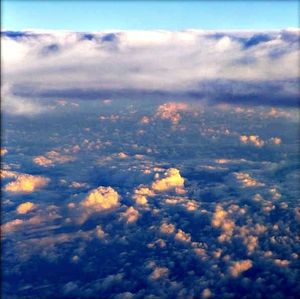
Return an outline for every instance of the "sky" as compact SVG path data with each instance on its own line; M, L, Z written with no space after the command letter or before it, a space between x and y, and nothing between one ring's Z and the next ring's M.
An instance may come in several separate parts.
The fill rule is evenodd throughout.
M262 299L267 293L269 298L299 298L300 288L300 239L298 234L300 221L299 100L299 36L296 2L210 1L177 2L123 1L3 1L1 43L1 167L1 262L1 298L41 298L176 299L187 298L218 299L229 298Z
M213 29L281 29L291 27L299 27L299 1L159 1L43 1L25 1L3 0L2 5L2 29L9 30L22 30L31 28L48 29L59 29L81 31L95 31L115 29L131 30L129 29L142 30L160 29L171 30L180 30L190 28Z

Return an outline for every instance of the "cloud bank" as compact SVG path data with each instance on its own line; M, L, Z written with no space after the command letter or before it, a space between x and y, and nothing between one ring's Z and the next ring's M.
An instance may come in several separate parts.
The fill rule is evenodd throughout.
M213 102L240 102L292 106L298 105L299 89L299 29L286 29L288 30L259 32L255 31L227 31L221 32L197 30L190 30L173 32L169 31L126 31L86 33L54 31L27 31L19 32L3 31L1 35L3 82L5 91L4 96L7 110L22 113L34 111L32 105L36 105L36 111L43 108L31 101L34 97L97 98L104 96L143 96L147 94L161 96L166 95L181 96L203 99Z

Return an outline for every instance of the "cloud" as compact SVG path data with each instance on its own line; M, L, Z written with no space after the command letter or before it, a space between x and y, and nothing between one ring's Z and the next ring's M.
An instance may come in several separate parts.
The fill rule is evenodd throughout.
M3 156L7 154L8 152L9 151L5 148L1 148L0 151L0 155Z
M134 190L133 198L136 204L139 205L147 205L148 203L147 196L154 196L154 192L150 188L140 185L142 186L140 186Z
M270 140L270 142L274 144L275 145L280 145L282 142L281 138L277 137L272 137Z
M175 125L178 124L181 119L180 113L178 112L182 111L186 111L188 109L188 105L185 103L169 102L164 104L163 104L158 107L156 112L155 116L160 118L164 120L170 120L174 126Z
M191 238L190 234L184 232L183 230L179 229L178 229L177 233L175 235L175 240L177 240L183 242L191 242Z
M251 177L248 173L244 172L237 172L239 173L234 173L235 178L241 183L243 187L257 187L264 186L264 183L262 183Z
M31 116L43 113L47 110L47 107L45 106L37 100L29 97L31 96L29 95L25 97L24 97L16 95L14 91L12 90L13 88L10 84L4 81L2 84L1 88L2 110L10 114Z
M125 212L121 214L122 218L125 218L127 223L131 223L136 222L139 217L139 213L138 210L137 210L133 207L129 207Z
M20 204L17 208L17 213L20 214L26 214L32 210L36 208L36 205L31 202L27 202Z
M202 293L201 296L202 299L206 299L211 297L212 295L212 293L210 289L209 288L205 288Z
M97 188L90 191L86 198L81 202L81 206L93 212L98 212L111 209L117 207L119 204L119 194L113 189L114 188L101 186Z
M228 216L228 214L223 208L220 204L218 204L215 209L212 220L212 226L216 228L220 228L223 232L218 238L219 241L222 242L226 241L230 239L233 233L234 227L235 229L235 223Z
M13 231L20 226L23 225L24 221L20 219L15 219L13 220L12 220L4 224L2 224L1 229L2 232L4 233L8 233Z
M7 191L15 193L30 193L35 191L40 188L44 187L50 180L47 178L40 176L35 176L27 174L18 174L15 181L8 183L5 187L5 191Z
M174 225L170 223L171 224L166 223L162 223L160 227L160 232L167 234L173 234L175 231L175 227Z
M257 147L262 147L265 143L264 141L259 138L259 136L255 135L251 135L249 136L245 135L241 135L240 138L241 143L247 144L248 143L255 145Z
M157 280L168 276L169 270L168 268L164 267L157 267L159 266L155 267L152 273L150 274L149 279L152 280Z
M119 95L138 96L145 94L199 98L214 102L224 102L284 105L298 105L299 88L298 84L299 76L298 68L299 62L299 30L287 30L256 32L190 30L173 32L167 31L136 31L102 32L87 34L93 38L83 38L83 34L75 32L45 32L31 31L12 34L4 31L1 35L2 43L2 72L4 85L9 86L9 91L3 99L3 108L13 113L37 113L44 109L41 101L35 101L40 97L61 97L65 98L80 97L99 98L99 96L112 98ZM179 120L175 113L172 118L175 123Z
M229 269L230 275L233 277L237 277L239 276L244 272L248 270L252 267L252 261L248 259L249 260L245 260L234 262L230 268Z
M169 168L164 174L164 178L158 179L154 181L151 187L154 191L161 192L162 192L178 188L179 189L183 188L184 186L184 178L182 178L178 169L174 168Z
M45 156L42 155L34 157L33 160L37 165L45 167L54 166L56 163L61 164L66 163L72 161L76 160L75 159L74 157L67 155L63 155L58 152L54 150L53 150L46 153Z

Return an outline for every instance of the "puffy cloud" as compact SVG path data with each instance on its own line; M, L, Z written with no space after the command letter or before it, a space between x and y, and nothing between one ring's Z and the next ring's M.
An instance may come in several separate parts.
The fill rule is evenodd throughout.
M150 277L149 275L150 280L157 280L165 277L168 276L169 272L169 269L165 267L155 267L153 271L150 275Z
M210 289L209 288L205 288L202 292L201 294L201 298L204 299L210 298L212 295L212 293Z
M82 188L84 188L88 186L88 184L86 183L74 181L72 183L71 181L70 187L73 188L77 189Z
M160 231L163 233L167 234L171 234L175 232L175 226L173 224L163 223L162 223L160 227Z
M143 186L142 185L140 186L134 190L133 198L136 204L139 205L147 205L148 203L147 196L154 196L154 192L149 187Z
M149 124L150 122L150 118L146 116L143 116L140 121L141 124Z
M155 116L161 118L161 119L170 120L174 125L178 124L181 119L180 113L178 112L183 111L184 111L188 109L188 105L185 103L169 102L164 104L163 104L158 107Z
M16 172L8 170L2 169L1 170L1 177L2 179L9 178L17 178L19 174Z
M259 138L260 137L256 135L252 135L246 136L248 135L244 135L240 136L240 139L241 143L249 143L255 145L256 147L260 147L264 146L265 142Z
M276 145L280 145L282 142L281 138L277 137L272 137L270 140L270 142Z
M289 265L290 263L288 260L276 259L274 261L275 264L281 267L285 267Z
M55 163L61 164L66 163L72 161L76 160L75 159L74 157L66 155L63 155L56 151L53 150L46 153L45 156L37 156L33 158L34 163L35 163L41 166L46 167L55 165Z
M230 275L233 277L237 277L241 275L244 272L248 270L252 267L252 261L248 259L247 260L243 260L234 262L230 268L229 269Z
M98 238L101 239L105 238L106 234L104 230L103 230L101 225L97 225L95 231Z
M174 168L169 168L164 174L164 178L161 179L157 179L151 186L154 191L163 192L169 190L171 190L177 188L183 188L184 186L184 178L182 178L178 169Z
M125 218L127 223L131 223L136 222L139 217L139 213L138 210L137 210L133 207L129 207L125 212L120 215L124 218Z
M8 153L8 150L5 148L1 148L0 150L1 156L3 156Z
M127 157L129 156L125 153L122 152L118 153L118 157L121 159L129 158Z
M240 182L242 183L243 187L257 187L264 186L264 184L258 181L251 177L248 173L242 172L237 172L239 173L234 173L235 178Z
M300 224L300 207L296 207L294 210L295 218Z
M38 189L44 187L49 181L49 179L41 176L35 176L27 174L19 174L21 175L17 175L17 177L15 181L9 183L5 186L5 190L10 192L19 193L29 193L33 192Z
M17 208L17 213L20 214L25 214L29 212L35 208L36 208L36 205L31 202L27 202L20 204Z
M178 229L177 233L175 235L175 240L176 240L184 242L191 242L191 238L190 234L184 232L183 230L179 229Z
M92 211L98 212L114 208L118 206L119 204L119 195L113 188L100 186L99 188L93 189L81 203L81 206Z
M219 203L216 207L215 211L212 218L212 226L217 228L221 228L224 232L219 236L218 240L221 242L225 241L231 238L233 231L235 227L235 223L229 218L228 214L223 208Z

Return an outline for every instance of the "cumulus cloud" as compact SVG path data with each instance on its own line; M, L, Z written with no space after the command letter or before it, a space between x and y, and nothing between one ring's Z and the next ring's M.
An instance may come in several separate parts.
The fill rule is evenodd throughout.
M127 224L128 223L132 223L136 222L139 217L139 213L138 210L137 210L133 207L129 207L125 212L121 214L122 218L126 219Z
M212 218L212 226L218 228L219 228L224 232L219 236L218 241L223 242L230 239L232 235L235 224L229 217L228 213L226 212L220 204L219 203L216 207L215 211Z
M148 203L147 196L154 196L155 193L149 187L143 186L142 185L140 186L134 190L133 198L136 204L139 205L147 205Z
M279 137L272 137L270 140L270 142L276 145L280 145L282 142L281 138Z
M264 186L264 184L251 177L248 173L244 172L237 172L239 173L234 173L235 178L241 183L243 187L257 187Z
M34 157L33 159L34 163L35 163L40 166L47 167L55 165L56 163L61 164L66 163L72 161L76 160L75 159L74 157L67 155L63 155L58 152L54 150L53 150L46 153L45 156L42 155Z
M31 202L27 202L20 204L17 208L17 213L20 214L25 214L36 208L36 205Z
M169 269L165 267L157 267L159 266L155 267L152 273L150 274L149 279L152 280L156 280L160 279L164 277L167 277L169 272Z
M5 148L1 148L0 150L1 156L3 156L8 153L8 150Z
M259 138L260 137L256 135L252 135L246 136L248 135L242 135L241 137L240 135L240 139L241 143L248 144L246 143L251 144L257 147L261 147L264 146L265 142Z
M175 168L170 168L164 173L164 177L153 182L152 186L151 186L154 191L161 192L178 188L179 190L183 188L184 188L184 179L180 174L179 170Z
M97 188L90 191L86 198L81 202L81 205L85 208L90 209L93 211L101 211L106 210L117 207L119 204L119 194L113 189L114 188L101 186Z
M244 272L248 270L252 267L252 261L248 259L247 260L243 260L234 262L230 268L229 269L230 275L233 277L237 277L241 275Z
M40 176L35 176L27 174L18 174L15 181L13 181L9 183L5 186L5 191L7 191L17 193L30 193L35 191L40 188L44 187L50 180L47 178Z
M188 105L185 103L169 102L164 104L163 104L158 107L156 112L155 116L160 118L164 120L170 120L174 126L175 125L178 124L181 119L180 111L185 111L188 109Z
M159 31L138 31L100 32L87 34L74 32L48 32L28 31L12 33L3 31L1 36L2 42L3 79L5 84L10 86L10 91L4 98L4 107L13 112L14 108L16 113L39 112L42 106L28 97L49 96L71 97L75 96L106 97L115 94L133 94L137 92L176 94L219 101L268 103L284 105L297 105L299 92L298 82L299 76L298 68L299 62L299 30L288 30L255 32L187 30L179 32ZM171 117L177 122L176 114Z
M162 223L160 227L160 231L163 233L167 234L171 234L175 232L175 227L174 225L170 223L171 224L167 223Z
M181 241L184 242L191 242L191 238L190 234L187 233L180 229L178 229L177 233L175 235L175 240Z

